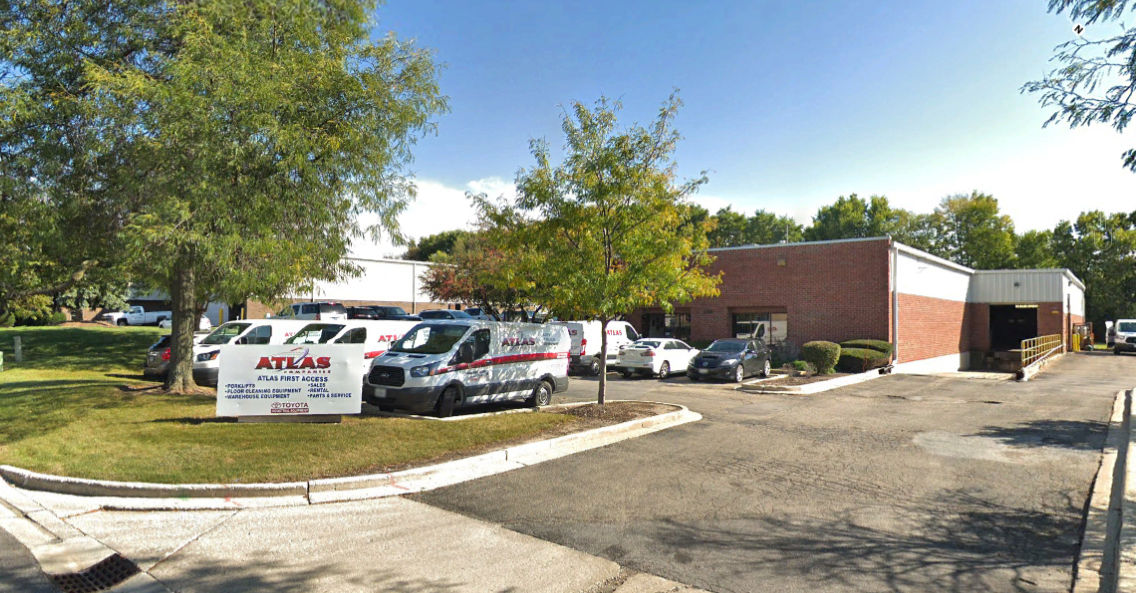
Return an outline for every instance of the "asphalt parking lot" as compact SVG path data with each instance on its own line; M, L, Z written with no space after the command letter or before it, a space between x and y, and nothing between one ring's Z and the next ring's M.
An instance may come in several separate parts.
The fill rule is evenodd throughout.
M684 404L703 414L704 420L605 448L420 495L415 499L715 592L864 591L1068 591L1084 513L1115 393L1136 383L1136 357L1078 353L1064 357L1030 383L921 376L894 376L811 396L741 393L722 385L691 384L683 380L610 380L609 398L657 400ZM560 401L594 399L595 379L577 380Z

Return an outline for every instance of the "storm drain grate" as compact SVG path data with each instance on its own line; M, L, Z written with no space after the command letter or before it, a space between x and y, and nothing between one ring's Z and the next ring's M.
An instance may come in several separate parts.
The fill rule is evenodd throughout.
M63 593L94 593L108 589L124 581L140 572L139 568L132 562L118 554L114 554L83 571L77 573L61 575L52 575L53 580Z

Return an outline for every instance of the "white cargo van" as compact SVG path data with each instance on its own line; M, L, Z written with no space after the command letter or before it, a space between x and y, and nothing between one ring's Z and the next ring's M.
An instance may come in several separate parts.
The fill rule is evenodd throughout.
M533 405L548 405L553 393L564 391L568 387L567 366L570 341L564 326L469 320L433 320L419 323L392 345L386 353L373 359L364 387L364 399L385 409L403 409L415 412L433 411L445 418L464 405L510 400L524 400Z
M1119 319L1114 322L1112 329L1113 352L1118 355L1124 352L1136 352L1136 320L1132 319Z
M202 340L194 346L193 376L196 383L203 385L216 385L219 371L218 356L220 352L219 346L226 344L281 344L309 322L304 321L272 319L251 319L223 323Z
M560 321L553 324L566 326L571 340L570 359L570 371L577 372L582 371L590 375L598 375L600 371L599 355L601 347L600 321ZM608 336L607 361L609 371L617 370L617 356L620 349L639 339L639 334L629 322L616 320L608 322L606 331Z

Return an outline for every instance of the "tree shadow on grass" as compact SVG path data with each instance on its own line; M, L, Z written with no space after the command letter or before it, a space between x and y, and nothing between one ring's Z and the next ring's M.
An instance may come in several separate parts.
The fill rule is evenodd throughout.
M180 417L176 418L164 418L142 421L142 423L174 424L195 425L223 423L237 423L238 419L234 417Z
M1011 426L987 426L977 433L970 435L998 439L1006 445L1028 447L1060 447L1085 451L1100 450L1103 446L1108 427L1108 422L1060 420L1036 420Z
M909 592L943 591L947 592L1068 590L1082 527L1079 504L1048 512L1004 506L953 491L938 502L934 509L872 508L843 513L831 520L785 516L769 516L705 525L669 521L659 528L658 539L713 572L727 583L756 583L783 579L803 589Z

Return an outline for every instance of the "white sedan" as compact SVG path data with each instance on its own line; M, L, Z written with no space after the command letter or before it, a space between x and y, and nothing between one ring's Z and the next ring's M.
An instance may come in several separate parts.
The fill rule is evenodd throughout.
M700 352L680 340L668 338L641 338L620 350L615 366L620 369L625 378L630 378L636 374L647 374L662 378L674 373L685 373L691 359Z

